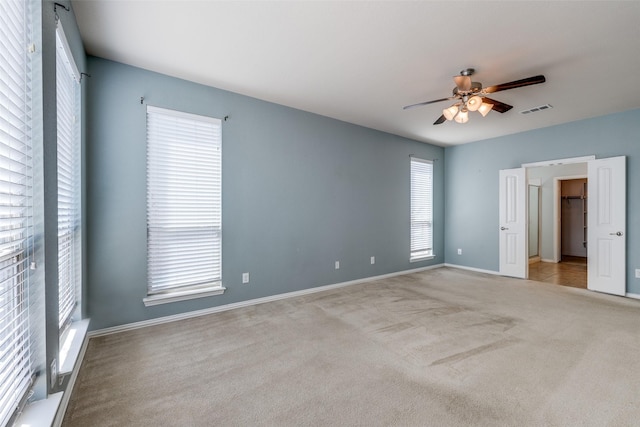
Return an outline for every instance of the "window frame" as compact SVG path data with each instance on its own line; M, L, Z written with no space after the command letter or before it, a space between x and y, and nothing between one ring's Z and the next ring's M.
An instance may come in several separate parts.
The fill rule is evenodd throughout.
M222 121L216 118L147 105L147 273L147 295L142 301L148 306L222 294L226 289L222 283ZM181 257L190 250L193 255L191 268L175 254L175 250L179 246ZM175 277L172 265L182 271L179 281ZM171 244L174 249L174 254L169 248Z
M65 331L75 318L76 310L80 303L82 242L81 233L81 174L80 170L81 154L81 110L80 81L81 77L70 48L61 22L57 20L56 33L56 82L57 122L57 163L58 185L58 263L59 327L60 335L64 335Z
M409 250L410 252L410 262L417 262L431 259L435 257L433 250L433 161L411 156L410 161L410 242ZM425 232L420 233L419 229L428 229L426 242L420 242L425 239L418 238L418 234L424 234Z

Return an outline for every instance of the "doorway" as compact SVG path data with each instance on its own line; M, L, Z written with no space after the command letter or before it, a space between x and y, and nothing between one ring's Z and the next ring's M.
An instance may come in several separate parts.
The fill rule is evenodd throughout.
M587 199L587 178L580 179L569 179L560 181L560 262L568 261L572 260L577 261L582 258L586 261L587 255L587 216L588 212Z
M558 285L582 288L587 288L587 162L540 166L527 169L529 180L529 279ZM536 229L538 230L538 250L536 253L531 241ZM531 192L538 192L537 198Z
M622 156L598 159L594 156L539 162L535 164L523 164L520 168L499 170L499 271L500 275L522 278L529 278L527 208L529 199L527 195L527 174L534 168L544 166L556 166L586 162L588 183L592 188L588 200L588 211L592 213L587 216L587 249L588 253L587 288L590 290L624 296L626 288L625 270L626 266L626 235L625 231L626 215L626 158ZM540 252L544 258L545 245ZM559 254L555 253L555 259L559 261ZM555 230L561 228L556 225Z

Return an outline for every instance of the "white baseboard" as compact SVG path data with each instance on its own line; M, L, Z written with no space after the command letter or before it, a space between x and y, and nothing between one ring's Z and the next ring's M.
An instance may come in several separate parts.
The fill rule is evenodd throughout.
M500 275L499 272L488 270L479 269L470 267L457 265L453 264L445 263L444 266L447 267L455 268L472 271L476 272L496 275ZM627 298L638 299L640 300L640 294L632 293L626 293L625 295ZM542 259L542 262L555 262L552 260L548 260ZM573 288L567 288L570 289L575 289Z
M435 265L364 278L345 282L311 288L265 297L248 300L179 314L152 319L90 331L88 337L94 337L107 335L146 327L191 318L222 312L269 302L301 296L358 284L429 270L443 267L446 264Z
M557 263L558 262L552 259L543 259L545 258L541 259L541 262L553 263Z
M496 271L480 269L476 268L459 265L447 263L445 263L444 266L447 267L455 268L465 270L476 272L489 274L496 275L500 275L500 273Z

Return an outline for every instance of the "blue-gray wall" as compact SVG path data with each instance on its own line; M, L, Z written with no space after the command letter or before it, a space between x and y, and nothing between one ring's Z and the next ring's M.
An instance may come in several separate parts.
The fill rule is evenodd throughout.
M635 278L633 270L640 267L640 178L640 110L625 112L477 142L445 148L445 259L447 263L497 272L499 265L498 170L519 167L524 163L590 155L594 155L598 158L621 156L627 156L627 292L640 294L640 279ZM457 248L463 248L463 255L457 255Z
M87 137L87 242L88 271L86 300L93 330L287 292L444 263L444 149L316 115L94 57L89 57ZM143 306L147 283L146 260L146 175L145 106L140 103L141 96L146 104L221 118L230 116L223 126L223 284L227 289L223 295L150 307ZM409 155L436 160L434 170L434 245L436 257L429 261L409 264ZM241 284L242 272L250 272L250 284ZM340 260L340 270L333 269L335 260ZM370 256L376 256L376 265L370 265Z

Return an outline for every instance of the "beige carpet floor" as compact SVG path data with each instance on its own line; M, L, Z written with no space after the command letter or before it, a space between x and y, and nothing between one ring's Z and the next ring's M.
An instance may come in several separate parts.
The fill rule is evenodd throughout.
M567 287L443 268L349 287L91 339L64 421L63 426L461 426L636 426L640 425L640 302Z

